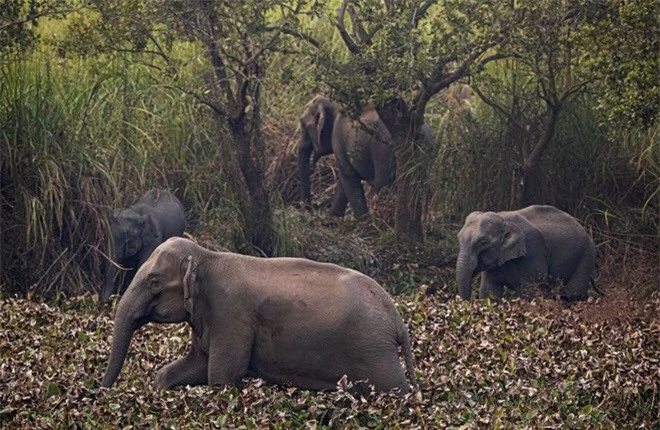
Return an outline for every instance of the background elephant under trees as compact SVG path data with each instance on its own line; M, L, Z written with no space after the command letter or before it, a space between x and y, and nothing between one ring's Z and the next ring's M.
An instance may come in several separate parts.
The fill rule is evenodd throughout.
M128 208L117 211L109 217L108 254L113 261L106 260L104 285L102 290L101 301L106 304L114 292L121 294L125 286L129 284L136 271L149 257L156 247L172 236L182 236L185 229L185 217L183 205L176 196L167 190L153 189L144 194L141 198ZM116 285L116 279L119 271L113 262L129 269L121 285Z
M589 235L576 219L564 212L551 206L534 205L516 211L500 212L472 212L466 219L464 226L458 234L460 248L456 268L457 289L462 298L468 300L471 296L471 283L473 276L482 271L480 298L488 297L491 293L500 299L505 285L525 295L525 285L536 281L557 280L562 282L561 297L569 301L585 300L595 265L595 247Z
M156 377L156 386L167 389L178 385L223 384L239 385L243 376L258 376L270 382L317 390L335 389L337 381L345 374L350 381L367 381L381 391L397 389L404 393L409 391L408 381L416 387L408 330L389 295L374 280L356 271L329 264L296 258L259 258L230 253L212 252L187 239L171 238L156 249L147 262L141 267L119 303L115 317L111 356L101 385L108 387L114 383L122 367L134 331L148 322L167 323L188 322L192 327L192 346L188 354L160 369ZM408 374L407 380L399 358L398 346L402 347ZM363 390L366 383L358 383L356 388Z
M390 133L373 106L369 104L362 112L359 120L353 120L348 116L340 113L337 106L324 96L317 95L307 105L300 119L301 125L301 135L298 145L298 164L303 198L306 202L311 203L310 178L310 156L314 164L323 156L334 153L338 170L338 181L330 212L336 216L343 216L349 202L356 217L366 214L368 210L362 183L363 179L372 185L376 191L391 184L394 180L396 169L394 150Z

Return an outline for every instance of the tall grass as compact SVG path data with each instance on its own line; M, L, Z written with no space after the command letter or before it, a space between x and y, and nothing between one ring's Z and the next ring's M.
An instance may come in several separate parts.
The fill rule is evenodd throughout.
M659 198L660 181L657 145L657 128L642 133L620 132L615 124L604 124L594 108L595 102L586 95L565 106L553 140L544 155L540 164L541 180L535 198L536 202L556 206L584 220L601 235L603 240L610 240L647 248L657 252L657 235L660 227ZM519 143L508 136L506 120L474 97L470 101L471 107L457 110L437 108L433 126L439 147L433 178L434 195L432 209L437 215L460 224L468 213L474 210L507 210L516 208L515 190L518 178L516 171L521 161Z
M183 201L192 225L215 207L231 206L232 197L225 185L222 159L219 155L222 132L197 103L172 90L155 85L146 66L115 59L62 60L43 54L36 54L29 58L16 58L2 64L0 72L0 149L2 188L1 279L5 292L49 295L56 291L74 293L97 289L104 249L106 216L112 208L126 206L151 187L171 188Z

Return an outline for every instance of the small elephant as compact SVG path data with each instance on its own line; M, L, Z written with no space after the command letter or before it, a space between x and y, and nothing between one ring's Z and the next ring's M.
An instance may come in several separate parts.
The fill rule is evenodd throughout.
M148 322L165 323L188 322L192 328L192 346L187 355L161 368L157 373L155 386L166 389L182 385L239 385L244 376L260 377L273 384L285 384L310 390L333 390L344 374L360 392L373 384L378 391L397 389L403 394L416 386L410 340L407 328L388 294L372 279L354 270L298 258L260 258L224 252L212 252L185 238L171 238L159 247L139 270L119 303L115 317L111 354L102 382L103 387L111 387L119 374L134 332ZM398 346L402 347L408 374L407 380L399 358Z
M172 236L182 236L185 229L185 218L183 205L176 196L167 190L151 189L130 207L115 212L109 219L110 232L108 241L109 255L113 261L106 260L104 285L101 296L101 303L107 303L114 292L121 294L139 268L149 257L156 247ZM129 269L122 285L115 286L118 270L115 263Z
M539 281L557 280L562 282L561 297L568 301L585 300L595 265L595 247L586 230L570 215L552 206L533 205L516 211L500 212L474 212L467 216L464 226L458 234L460 249L456 266L456 276L458 291L463 299L471 299L471 279L481 271L480 298L486 298L491 294L500 299L505 285L523 295L527 294L526 285Z
M339 112L338 107L325 97L317 94L307 105L300 119L301 125L301 135L298 145L298 164L303 198L309 205L311 201L310 180L310 155L314 164L323 156L334 153L338 169L338 181L330 212L336 216L343 217L349 202L355 216L359 217L368 213L367 205L362 184L362 179L371 184L377 192L383 187L390 185L394 181L396 169L394 150L390 133L373 105L368 105L362 112L358 122Z

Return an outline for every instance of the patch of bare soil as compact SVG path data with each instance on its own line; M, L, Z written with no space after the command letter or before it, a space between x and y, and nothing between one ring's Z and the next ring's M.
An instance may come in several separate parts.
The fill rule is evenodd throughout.
M582 321L592 323L630 323L634 321L658 321L660 314L660 269L657 256L651 253L639 250L633 251L627 249L623 252L610 249L606 255L601 256L596 275L598 289L603 290L604 296L599 296L594 291L588 301L569 304L557 299L536 298L527 305L549 313L560 314L570 310Z

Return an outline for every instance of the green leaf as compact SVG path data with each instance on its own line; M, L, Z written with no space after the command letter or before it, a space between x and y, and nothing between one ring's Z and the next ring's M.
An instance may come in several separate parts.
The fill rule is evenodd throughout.
M47 396L60 395L61 393L60 387L55 383L53 382L48 382L46 385L46 390Z

